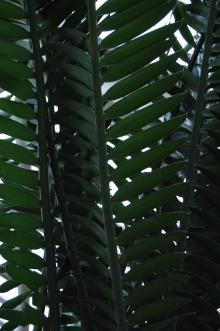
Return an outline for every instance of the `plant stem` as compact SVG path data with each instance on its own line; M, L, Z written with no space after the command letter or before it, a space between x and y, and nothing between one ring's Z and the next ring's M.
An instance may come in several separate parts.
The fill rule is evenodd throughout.
M199 90L196 103L195 112L190 149L189 158L186 176L188 183L187 187L184 194L184 203L183 207L184 211L189 211L189 205L191 202L193 197L194 187L196 179L196 169L199 157L200 131L201 124L202 120L202 113L204 108L206 97L206 92L208 75L209 59L211 53L213 37L212 35L213 31L216 13L216 0L211 0L210 10L209 14L207 31L205 39L204 52L201 71ZM189 216L180 228L184 231L187 231L189 227ZM186 238L180 242L180 250L185 252L186 246Z
M48 177L48 167L47 146L47 142L46 138L47 134L47 109L44 84L44 76L40 45L38 37L38 32L37 19L35 13L33 0L27 0L28 16L30 23L30 30L33 47L33 53L35 64L35 73L37 90L36 94L38 111L38 128L39 150L40 191L41 207L41 211L44 228L45 243L46 263L48 292L50 312L50 331L60 331L60 317L56 271L55 251L53 237L53 227L50 215L51 210Z
M120 267L118 258L115 228L115 223L113 219L113 215L110 196L107 149L107 142L105 128L105 123L103 111L103 107L101 89L100 65L99 60L98 40L97 39L98 35L97 26L97 18L95 4L95 0L87 0L90 37L91 57L93 72L93 88L96 119L97 134L99 161L100 183L105 228L106 234L110 269L111 273L113 294L117 328L118 331L126 331L128 330L124 305L123 300L123 292Z

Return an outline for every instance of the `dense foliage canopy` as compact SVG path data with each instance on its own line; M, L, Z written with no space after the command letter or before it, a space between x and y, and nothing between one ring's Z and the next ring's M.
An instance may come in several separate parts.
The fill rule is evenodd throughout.
M216 331L220 329L219 309L220 305L220 208L220 127L220 8L217 0L107 0L97 9L96 0L0 0L0 7L0 253L4 261L0 266L0 273L5 280L0 286L0 293L5 296L11 290L23 286L18 295L4 302L0 308L1 330L12 330L33 324L34 330L133 331Z

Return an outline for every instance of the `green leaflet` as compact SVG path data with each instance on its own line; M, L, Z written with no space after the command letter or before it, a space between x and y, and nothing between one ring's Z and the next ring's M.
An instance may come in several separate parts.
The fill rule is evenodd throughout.
M21 229L36 229L42 227L42 223L40 217L31 214L20 212L12 212L8 213L1 213L0 216L0 227L10 228Z
M134 265L128 273L124 275L124 280L125 282L129 282L141 280L149 275L153 273L162 271L165 268L179 262L183 259L185 254L181 253L167 253L169 254L164 254L158 257L148 259L146 262L142 262L141 264Z
M156 62L138 70L128 77L122 80L115 84L105 93L104 98L104 99L108 100L112 100L117 99L124 96L125 95L132 92L137 89L150 82L154 79L156 78L166 70L173 64L174 64L178 57L178 54L174 54L170 56L167 56L159 61Z
M185 94L178 94L171 97L162 99L162 100L155 102L151 105L138 110L127 117L122 120L124 121L118 121L112 126L108 129L108 138L118 137L134 132L139 129L149 124L154 120L165 114L170 111L174 110L183 100Z
M17 24L16 24L3 20L0 19L0 38L6 40L10 40L14 41L24 39L29 39L29 32L22 27Z
M160 294L165 293L170 289L176 287L177 289L179 285L187 281L190 277L185 275L170 275L172 276L162 277L157 280L151 281L148 285L139 287L139 288L134 289L132 293L130 294L126 300L126 305L138 306L145 303L146 301L150 301L153 299L157 299Z
M6 320L10 320L10 322L15 323L16 326L24 324L23 323L23 316L22 312L18 310L6 309L0 309L0 318L2 318Z
M66 180L66 185L68 185L74 183L74 182L84 190L90 195L96 197L97 200L100 199L100 191L98 187L93 183L91 183L82 178L80 178L77 176L70 173L66 173L65 175L64 173L64 177L67 181Z
M85 85L89 88L92 89L92 76L90 72L79 66L65 63L61 63L56 66L56 69L59 75L63 76L64 75L73 80L79 81L81 83Z
M0 184L0 196L8 205L15 206L20 206L26 208L39 208L40 206L39 200L36 193L32 191L22 187L18 187L10 184Z
M185 298L177 297L173 298L167 298L163 300L159 300L156 302L151 303L136 310L134 314L129 318L129 324L135 324L139 322L142 322L148 319L154 318L161 314L169 313L177 310L181 307L190 302L190 300Z
M7 292L16 287L19 285L18 283L11 279L12 280L9 280L5 282L0 285L0 293L4 293Z
M108 53L101 59L101 63L105 65L116 64L114 63L120 62L127 58L129 56L137 54L141 49L148 48L154 44L160 45L160 44L156 42L161 41L166 39L167 38L172 36L177 29L181 26L182 22L180 20L179 22L173 23L150 32L133 40L126 43L119 47L115 48Z
M46 318L45 317L41 311L36 309L32 307L28 304L26 303L22 311L22 312L24 316L24 323L25 325L32 324L40 326L45 326L46 322Z
M138 152L146 147L151 147L154 143L163 138L164 138L177 129L184 121L186 117L185 115L181 115L167 121L160 123L148 129L139 132L135 134L130 138L122 142L118 143L116 147L108 154L109 158L112 159L122 158L126 156L131 155L136 152Z
M8 275L20 284L24 284L31 289L35 289L36 288L43 285L45 281L44 277L38 273L37 272L28 270L17 266L12 264L7 263L6 268Z
M20 7L14 4L7 1L1 0L0 5L0 17L9 18L18 19L22 19L26 17L26 14L24 10Z
M10 59L21 61L26 61L30 60L32 56L31 52L27 49L23 47L12 42L1 40L0 41L0 56L3 57Z
M113 181L131 176L136 175L137 172L143 170L148 167L153 165L162 160L173 152L181 145L185 142L185 139L180 139L176 140L173 140L157 146L145 152L141 152L135 155L132 159L128 160L123 160L118 166L112 173L110 177Z
M151 172L146 174L142 174L138 175L134 178L133 178L132 182L120 185L117 191L113 197L113 201L122 201L136 196L139 194L146 192L151 189L158 185L162 184L175 176L175 175L183 166L185 162L178 162L155 170Z
M80 83L81 82L74 81L67 78L68 79L65 79L63 83L63 87L67 92L75 94L77 97L84 98L90 100L92 99L93 95L91 89L90 89L86 86L85 85Z
M0 252L2 256L7 262L19 265L19 266L24 267L30 269L38 269L42 268L45 264L45 261L39 256L26 249L17 249L13 250L5 248L0 248Z
M141 1L134 5L130 7L124 8L126 9L121 12L116 12L114 15L108 16L103 20L99 23L99 29L103 31L106 30L113 30L122 26L133 20L139 16L143 14L143 12L147 12L151 10L155 7L163 4L165 0L154 0L156 1L151 1L145 2L147 1Z
M142 217L148 212L154 208L160 207L161 206L165 204L169 201L174 198L183 191L186 185L185 183L178 183L180 184L175 184L171 186L166 187L142 197L141 199L131 200L129 205L126 207L118 207L113 205L114 211L115 209L116 217L117 221L123 220L124 222L131 221L133 218L138 217Z
M0 74L4 76L4 75L9 77L23 79L27 79L32 78L33 74L32 70L29 68L24 64L21 62L16 61L8 59L7 59L3 57L0 62Z
M7 322L3 324L2 329L3 330L8 330L6 331L10 330L13 330L19 326L19 323L13 322L9 321L11 322Z
M193 7L193 3L192 6L181 5L181 3L178 3L178 9L187 25L188 25L197 31L198 31L201 33L202 33L206 32L207 22L207 12L208 11L203 10L202 5L205 7L203 3L199 3L199 1L196 5L199 7L200 7L201 12L200 13L198 16L193 14L190 9ZM204 11L204 17L202 17L202 12ZM188 12L187 10L188 8Z
M118 239L119 244L125 244L134 240L141 238L145 236L154 234L159 233L163 230L162 229L166 230L176 225L178 221L184 220L187 216L187 214L182 212L168 212L162 214L156 215L147 219L142 220L136 223L131 227L126 228L119 236Z
M57 112L54 117L56 122L57 121L64 119L63 118L64 113L66 113L70 116L76 116L85 120L87 120L93 124L95 124L94 113L92 108L80 102L75 101L66 99L64 100L59 99L56 101L61 110Z
M168 75L168 76L150 84L140 89L125 97L116 103L106 110L106 116L105 114L106 119L112 118L116 118L130 113L131 111L135 110L140 107L153 100L157 97L159 97L164 93L170 90L177 82L182 76L182 71L172 75Z
M134 73L134 71L140 69L144 70L143 67L148 64L153 60L157 58L162 53L170 49L174 42L172 36L170 39L161 41L156 43L149 46L145 46L139 50L134 54L129 54L125 59L118 63L112 65L103 69L103 73L102 77L104 81L109 82L114 82L130 74ZM105 100L111 100L112 96L109 96L107 91L107 95L104 95L103 98ZM130 78L126 77L126 81L128 78L128 84L132 82L129 81L132 80L132 75ZM120 91L117 91L113 97L114 99ZM121 83L116 83L116 85L119 84L119 88ZM139 81L134 83L139 84ZM103 61L105 61L105 57L104 59ZM123 85L123 80L122 83ZM128 87L129 89L129 84ZM114 90L114 85L113 88Z
M31 249L39 249L44 247L44 241L42 237L39 233L31 231L25 231L17 230L17 229L12 231L10 230L0 230L0 241L11 246L16 247Z
M19 305L29 297L31 293L32 292L28 291L9 300L8 300L2 304L1 309L11 309L15 308Z
M31 82L27 80L22 80L18 78L14 78L6 76L1 76L0 84L0 88L1 88L22 100L26 100L30 98L33 98L34 96L33 86Z
M9 160L13 160L18 163L28 164L33 165L37 164L37 160L32 150L31 150L5 140L1 140L0 143L0 156Z
M36 136L34 132L31 129L24 125L18 122L8 118L0 115L0 129L1 133L3 133L12 137L15 138L21 139L25 141L34 141L36 140Z
M101 43L100 48L112 48L121 44L142 33L154 25L159 21L165 16L166 16L173 7L176 1L170 0L172 1L167 0L166 3L150 11L128 23L124 26L119 28L104 39Z
M188 315L193 315L193 313L189 314L182 315L184 314L178 314L178 317L166 318L168 319L161 321L163 322L150 323L149 326L143 328L142 331L156 331L161 330L161 331L168 327L172 327L175 322L183 320L183 318L187 318L190 316ZM171 313L172 315L172 312Z
M6 320L10 321L11 322L5 324L5 326L3 326L2 330L12 330L18 326L25 326L29 324L33 324L42 326L45 322L45 318L41 312L33 308L27 304L25 304L25 306L22 311L13 309L0 309L0 317Z
M98 11L99 14L105 14L117 11L120 11L129 7L138 2L138 0L128 0L126 3L126 5L124 2L115 0L109 0L100 7Z
M143 257L145 260L150 255L157 250L162 251L166 247L173 244L174 241L177 241L185 236L185 233L184 233L180 231L170 231L169 233L165 234L160 234L149 237L144 238L144 239L132 244L132 245L125 249L125 250L121 257L122 262L135 261L142 261Z
M47 45L47 50L46 48L45 52L52 50L55 50L66 56L70 57L71 60L75 62L75 61L79 64L85 69L91 72L91 61L89 56L84 51L77 47L72 45L68 45L56 42L49 42ZM53 62L49 60L48 64L52 66Z
M188 26L185 21L184 19L183 22L183 23L180 29L181 34L182 36L187 42L191 47L195 47L196 45L195 41L191 32ZM175 10L174 11L174 16L176 20L181 20L183 17L181 11L179 10L179 6L176 6Z
M107 258L107 253L105 249L105 246L102 245L88 236L87 236L80 234L74 233L73 236L74 240L75 240L80 243L84 243L97 254L102 258L104 262L107 262L108 256Z
M9 100L0 98L0 109L7 113L23 119L34 119L35 117L35 113L33 109L28 105L27 104Z
M29 188L36 188L38 181L38 172L33 170L23 168L9 163L1 162L0 163L0 178L4 179L11 182L19 185L26 186Z

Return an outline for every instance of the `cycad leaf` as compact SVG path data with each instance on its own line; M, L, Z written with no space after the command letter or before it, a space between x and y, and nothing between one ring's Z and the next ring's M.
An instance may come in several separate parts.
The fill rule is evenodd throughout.
M39 249L43 247L44 246L44 242L40 234L39 234L35 232L26 232L18 230L13 231L7 230L0 230L0 239L2 242L14 247L28 248L31 249Z
M111 180L116 180L134 175L135 174L139 171L143 170L148 167L151 166L155 165L157 162L161 161L173 152L181 145L185 142L185 139L181 139L177 140L173 140L155 147L147 151L142 153L136 154L134 158L129 160L122 161L119 165L111 175Z
M13 143L6 141L1 140L0 143L0 157L2 157L6 158L10 160L13 160L18 163L30 164L32 165L37 164L37 160L35 155L34 155L33 151L29 150L28 149Z
M146 258L154 252L154 251L163 249L163 248L173 244L174 240L176 243L179 239L184 238L185 235L186 234L180 231L170 231L169 233L156 235L149 238L149 237L143 239L125 249L125 250L121 258L123 262L124 261L141 260L144 258Z
M152 209L160 206L167 203L170 200L176 197L176 195L180 194L183 190L185 186L185 183L179 183L181 184L176 184L151 193L145 197L144 197L139 200L131 201L131 204L125 208L126 207L122 208L116 209L117 220L130 221L135 217L141 217L143 216Z
M138 108L153 100L157 97L170 90L176 82L181 78L182 72L177 73L166 77L146 86L122 99L106 110L106 118L116 118L125 115Z
M0 162L0 177L6 180L19 185L26 186L29 188L34 188L37 186L38 180L38 173L35 171L27 169L25 169L9 163Z
M20 284L24 284L25 285L31 289L33 289L37 288L45 283L45 280L43 276L36 272L25 269L12 264L7 264L6 266L6 270L10 277L12 278Z
M8 184L0 184L0 196L7 204L12 205L18 205L22 207L31 208L38 208L39 206L39 202L38 198L35 193L25 188L15 186Z
M33 74L31 69L21 62L17 62L13 60L7 59L3 57L1 60L0 65L0 71L1 75L15 78L26 79L32 78Z
M10 250L6 248L0 248L0 252L3 258L7 261L11 263L19 265L19 266L31 269L38 269L42 268L45 264L44 260L39 256L33 253L28 250L20 249Z
M127 199L131 198L149 190L158 185L162 184L167 181L175 175L183 166L184 162L179 162L172 164L153 171L147 174L143 174L138 176L135 178L133 178L132 182L123 184L120 186L118 190L114 196L114 201L123 201Z
M113 62L114 66L108 67L103 70L103 79L107 82L113 82L123 78L128 75L148 64L153 60L157 58L160 54L170 49L174 42L173 38L168 39L160 41L156 43L153 43L148 46L142 45L144 46L139 48L135 54L131 54L123 60L118 63L114 63ZM116 99L118 94L121 95L122 90L121 89L116 93L114 87L113 88L114 92L113 97L111 94L103 95L106 100ZM131 85L132 78L128 80L128 89L130 88L129 85ZM140 82L135 82L136 86ZM103 63L104 61L106 59L103 59ZM122 82L122 84L126 82ZM120 88L120 81L119 86Z
M18 122L8 118L4 116L0 116L0 128L1 132L12 137L24 140L25 141L32 141L36 140L36 136L32 130L24 125Z
M129 323L131 324L135 324L139 322L142 322L148 319L154 318L158 316L158 314L165 313L169 313L178 309L189 302L190 300L185 298L177 297L175 298L169 298L152 303L142 307L136 310L136 312L129 319Z
M20 7L14 4L7 1L2 0L0 4L0 16L2 17L6 17L16 19L22 19L26 17L26 14L24 10Z
M105 55L101 62L105 65L116 64L114 63L120 62L129 56L134 55L139 51L144 48L148 48L159 41L165 40L167 38L173 35L176 30L177 30L179 26L180 28L181 22L176 22L176 23L168 25L152 31L146 34L126 43L122 46L115 48Z
M29 38L29 33L22 27L17 24L14 24L10 22L0 19L0 35L1 39L16 41L16 40L27 39Z
M42 225L40 217L36 216L32 214L25 213L19 212L11 212L9 213L1 213L0 216L0 227L24 229L36 229L41 227Z
M169 266L170 266L179 262L183 259L185 254L179 253L170 253L168 254L164 254L158 257L148 259L147 261L137 265L134 265L128 273L124 275L124 281L127 282L137 281L142 279L146 277L154 272L160 272L162 271Z
M32 85L30 81L26 80L23 80L19 79L19 77L14 78L6 76L1 76L0 87L6 91L19 98L23 100L30 99L34 97L33 85Z
M22 303L30 296L30 292L25 292L27 293L24 293L7 301L2 304L1 309L11 309L15 308Z
M160 11L158 11L158 8L153 9L148 13L133 20L117 30L117 31L113 32L107 37L103 40L100 47L103 48L111 48L123 43L123 42L128 41L132 38L142 33L162 19L173 7L175 3L175 1L166 1L166 3L160 6L159 7Z
M20 61L26 61L30 60L32 56L31 52L27 49L23 47L12 42L0 40L0 55L7 58Z
M9 114L25 119L34 119L35 117L35 113L33 109L28 105L23 103L18 102L5 99L0 99L0 109Z
M157 297L163 293L166 293L170 289L175 287L178 288L178 286L182 283L186 282L189 278L188 276L182 275L172 275L174 276L161 277L160 279L150 282L149 285L145 286L141 286L140 288L134 289L134 290L126 300L126 304L134 306L144 304L147 300L151 301L152 299L156 299Z
M181 115L167 121L160 123L150 128L137 133L130 138L123 142L120 142L109 154L110 159L122 158L126 156L130 155L143 149L148 146L149 147L162 138L166 136L177 129L182 124L185 119L185 115Z
M112 100L117 99L133 91L150 82L151 82L152 79L156 78L171 66L177 60L178 54L173 54L175 55L168 56L163 59L162 60L155 63L149 65L142 69L137 71L132 75L120 81L108 90L104 97L107 100Z
M118 137L122 136L137 130L145 126L154 120L165 114L170 111L176 108L179 103L183 100L185 94L179 94L169 98L165 98L161 100L156 102L149 106L139 110L127 117L123 119L123 122L119 121L113 126L109 128L108 133L108 138Z
M178 221L182 220L187 217L187 214L182 212L171 212L169 213L164 213L160 215L157 215L145 220L142 220L134 225L130 228L128 228L121 233L118 238L120 244L121 243L125 243L142 237L143 236L150 234L160 233L163 229L165 230L171 228L176 225Z

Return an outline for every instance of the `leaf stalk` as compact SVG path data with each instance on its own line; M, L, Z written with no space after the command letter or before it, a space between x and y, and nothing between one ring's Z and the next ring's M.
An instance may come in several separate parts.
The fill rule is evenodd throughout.
M118 258L116 238L115 227L115 223L113 219L113 214L110 195L109 184L108 162L107 151L107 141L105 129L105 121L103 111L103 107L101 91L101 82L99 57L98 40L97 17L95 4L95 0L87 0L90 37L91 58L93 73L93 88L96 119L97 134L99 161L100 183L105 228L106 234L110 269L112 281L112 286L117 327L117 331L126 331L128 330L124 305L123 298L123 291L121 277L121 272Z

